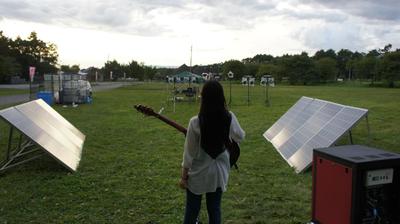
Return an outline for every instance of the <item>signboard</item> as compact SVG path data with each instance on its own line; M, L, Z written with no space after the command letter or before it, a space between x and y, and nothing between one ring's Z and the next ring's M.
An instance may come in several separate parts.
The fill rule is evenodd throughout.
M35 73L35 67L31 66L30 65L29 70L30 81L33 82L34 77Z

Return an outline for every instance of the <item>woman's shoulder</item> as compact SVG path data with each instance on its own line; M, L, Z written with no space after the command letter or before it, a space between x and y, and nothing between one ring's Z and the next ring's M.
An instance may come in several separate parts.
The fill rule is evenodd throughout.
M199 124L199 119L197 115L190 118L192 119L189 120L189 124L192 126L198 126Z
M229 111L230 114L232 118L236 118L236 117L233 111Z
M190 119L189 124L189 128L195 131L196 133L199 132L200 128L199 123L199 119L197 115L195 116L194 116Z
M198 122L199 118L198 119L198 115L191 117L190 122L189 120L190 124L192 122Z

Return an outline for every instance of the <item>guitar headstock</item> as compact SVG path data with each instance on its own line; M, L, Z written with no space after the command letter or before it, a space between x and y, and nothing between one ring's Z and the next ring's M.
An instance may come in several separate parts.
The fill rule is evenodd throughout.
M138 111L144 114L144 115L151 116L155 116L159 115L151 108L143 105L137 104L139 105L134 105L134 108Z

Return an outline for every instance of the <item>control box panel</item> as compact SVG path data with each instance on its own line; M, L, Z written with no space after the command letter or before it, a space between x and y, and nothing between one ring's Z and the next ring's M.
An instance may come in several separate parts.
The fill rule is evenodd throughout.
M377 170L367 171L366 176L366 186L372 186L384 184L388 184L393 182L393 175L394 169L392 168L388 169L383 169Z

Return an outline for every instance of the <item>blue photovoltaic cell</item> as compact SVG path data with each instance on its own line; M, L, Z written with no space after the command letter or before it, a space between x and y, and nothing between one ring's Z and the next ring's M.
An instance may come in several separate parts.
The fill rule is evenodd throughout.
M276 149L281 155L291 166L295 167L297 174L309 167L312 161L312 152L314 148L328 147L331 146L363 117L367 115L368 110L339 104L303 96L277 121L262 135L273 144Z

